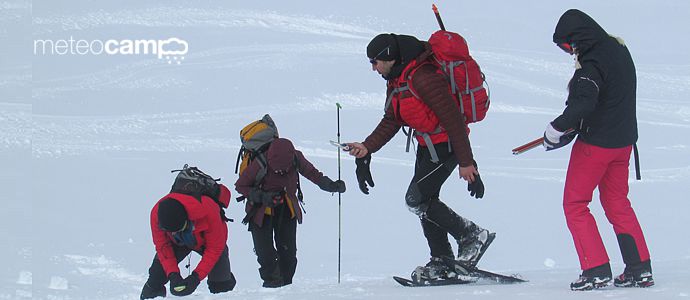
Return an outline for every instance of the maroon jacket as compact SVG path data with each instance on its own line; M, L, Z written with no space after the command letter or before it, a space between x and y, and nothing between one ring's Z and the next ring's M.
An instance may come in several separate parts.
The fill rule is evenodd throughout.
M439 120L440 126L444 128L460 166L465 167L473 165L473 155L463 118L450 91L448 80L438 72L438 67L432 64L419 65L428 59L432 53L429 44L424 42L426 50L409 63L398 78L388 80L387 97L396 86L396 81L407 76L417 67L411 79L406 80L411 84L420 100L429 107ZM374 153L390 141L403 125L407 125L397 118L392 104L386 110L384 116L371 134L367 137L363 143L371 153Z
M235 184L236 191L246 197L250 197L251 190L255 187L259 187L265 191L271 192L284 191L298 221L300 224L302 221L302 215L296 194L299 173L312 182L318 185L319 181L324 175L309 162L300 151L296 150L290 140L283 138L278 138L271 143L266 152L267 166L267 170L266 174L261 182L256 182L257 173L260 171L260 165L257 159L253 160L242 173ZM262 206L256 210L252 220L256 224L261 226L266 210L266 206ZM251 199L248 199L245 209L248 213L252 210ZM282 171L284 174L278 174Z

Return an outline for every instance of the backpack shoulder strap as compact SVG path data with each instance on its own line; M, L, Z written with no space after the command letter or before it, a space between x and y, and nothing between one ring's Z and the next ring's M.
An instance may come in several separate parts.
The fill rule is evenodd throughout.
M407 88L414 97L418 99L421 99L419 95L414 87L412 83L412 80L415 74L424 67L428 66L432 67L437 71L441 69L438 65L434 64L430 57L429 59L428 59L413 68L407 73L406 78L406 86ZM441 71L441 74L445 73Z
M267 173L267 161L264 153L260 152L254 157L255 161L259 164L259 168L256 175L255 180L255 184L258 186L266 175Z
M238 174L240 162L242 157L246 151L245 147L243 146L241 146L237 156L235 170L235 174Z

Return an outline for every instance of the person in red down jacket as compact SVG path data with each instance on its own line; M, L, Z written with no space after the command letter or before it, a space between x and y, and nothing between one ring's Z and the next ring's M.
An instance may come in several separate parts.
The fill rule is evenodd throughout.
M371 154L377 152L399 132L402 126L406 125L418 132L428 135L428 139L417 136L418 144L413 178L408 187L405 200L409 210L418 216L430 249L431 259L425 266L416 267L412 275L417 280L429 281L456 278L462 272L457 269L458 263L475 266L495 237L494 233L459 215L444 203L439 197L443 183L458 169L459 177L468 182L468 190L473 197L482 198L485 190L474 159L464 119L451 92L450 84L437 65L432 64L433 55L430 45L412 36L385 33L375 36L368 45L366 50L372 69L382 75L387 84L387 98L384 115L377 126L363 142L346 143L350 148L350 154L356 157L356 173L360 189L364 194L369 194L369 186L374 186L370 170ZM448 236L452 236L458 244L458 258L456 262ZM454 194L451 198L460 198Z
M195 291L201 280L208 277L207 283L210 293L220 293L230 291L234 288L236 281L230 267L229 254L227 245L228 231L227 226L221 217L220 206L209 196L204 195L197 197L185 194L171 192L156 203L151 211L150 218L151 229L156 251L152 264L149 269L149 277L143 288L140 299L150 299L160 296L165 298L166 294L165 284L170 281L170 293L177 296L188 295ZM186 279L181 277L178 265L193 250L201 255L201 260L192 273ZM214 196L221 202L228 203L231 195L229 190L223 184L218 184Z
M297 264L296 250L296 231L297 223L302 223L302 213L298 197L299 179L300 174L319 186L322 190L333 193L342 193L346 191L345 183L341 180L334 181L325 176L308 161L301 152L295 149L291 141L284 138L278 138L272 141L265 153L266 167L262 166L258 159L254 159L241 174L235 184L236 190L247 198L246 208L247 216L243 222L248 223L253 240L258 263L260 264L259 273L263 281L263 287L273 288L291 284L294 276ZM263 176L256 175L265 172Z

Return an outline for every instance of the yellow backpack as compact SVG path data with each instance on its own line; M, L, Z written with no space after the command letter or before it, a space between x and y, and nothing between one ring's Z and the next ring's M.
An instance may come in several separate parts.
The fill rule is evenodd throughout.
M264 173L264 174L257 174L257 178L263 178L266 168L266 159L264 153L270 145L273 140L278 137L277 127L269 114L265 114L262 119L252 122L244 127L240 132L240 139L242 144L237 157L235 172L236 174L240 174L245 170L249 163L255 159L257 159L262 166L262 167L259 173Z

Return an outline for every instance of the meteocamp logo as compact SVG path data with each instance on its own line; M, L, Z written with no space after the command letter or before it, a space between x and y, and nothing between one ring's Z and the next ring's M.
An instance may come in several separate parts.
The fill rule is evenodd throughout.
M57 55L61 56L66 55L155 55L160 59L166 59L168 64L181 64L189 49L188 43L184 40L174 37L163 40L131 40L127 39L117 40L113 39L105 40L93 40L75 39L71 35L69 39L54 40L50 39L42 39L34 40L34 55Z

